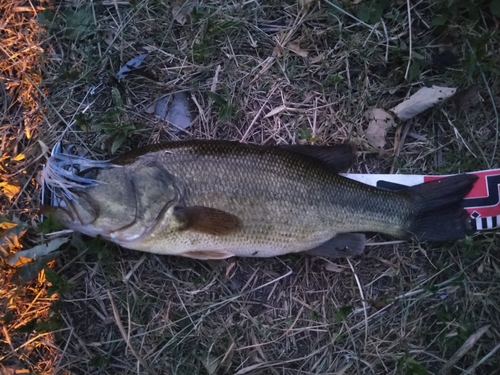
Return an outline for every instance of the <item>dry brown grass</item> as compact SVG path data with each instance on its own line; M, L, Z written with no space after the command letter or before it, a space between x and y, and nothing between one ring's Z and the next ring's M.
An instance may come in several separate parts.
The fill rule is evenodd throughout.
M224 3L209 1L197 3L183 25L173 19L172 8L183 3L152 1L90 3L86 1L44 3L39 7L20 0L2 3L1 79L2 101L1 181L20 189L1 199L2 214L36 225L39 202L35 178L42 162L38 139L50 147L58 141L74 144L89 156L108 158L112 143L123 133L128 137L119 151L162 140L214 138L260 143L329 142L348 139L360 145L358 172L447 173L498 167L498 48L497 23L486 7L468 21L462 12L439 30L431 26L434 19L448 11L425 1L412 5L411 54L419 56L420 74L405 81L410 32L406 2L396 2L384 12L393 14L395 19L383 18L384 23L364 24L323 2L266 2ZM493 374L497 369L500 344L500 239L493 231L453 244L391 244L370 247L362 258L334 261L297 255L270 259L233 259L222 262L205 262L135 252L74 235L71 244L51 266L61 277L57 285L71 288L48 298L45 273L25 287L16 288L10 277L14 271L4 265L0 302L2 324L0 363L12 370L28 369L34 373L91 374L442 374ZM430 83L463 88L478 82L481 99L468 108L446 105L403 123L388 135L387 153L381 158L363 137L365 109L374 106L390 108L417 87ZM169 125L146 113L150 104L161 95L188 90L195 119L186 132L173 132ZM141 70L118 82L114 75L126 61L145 52L149 53ZM433 54L447 48L462 59L452 67L437 66ZM35 229L23 239L26 246L44 239ZM353 15L361 5L348 4L347 11ZM211 90L223 99L217 103L207 93ZM282 105L282 112L265 116ZM22 152L24 160L11 161Z

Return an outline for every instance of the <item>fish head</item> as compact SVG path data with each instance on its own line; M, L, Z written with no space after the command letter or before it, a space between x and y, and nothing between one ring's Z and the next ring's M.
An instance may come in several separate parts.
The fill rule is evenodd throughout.
M76 231L93 236L99 235L114 242L126 247L127 243L135 241L147 236L168 210L180 201L180 192L172 175L156 164L149 165L133 165L116 168L103 169L98 172L95 185L79 189L73 189L71 199L64 197L65 207L53 207L50 212L65 226Z

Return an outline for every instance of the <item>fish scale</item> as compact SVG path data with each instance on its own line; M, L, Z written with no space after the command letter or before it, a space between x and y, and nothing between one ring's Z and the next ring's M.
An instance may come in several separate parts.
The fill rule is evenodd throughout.
M181 232L171 233L163 229L166 225L160 226L154 237L130 245L145 251L161 252L165 245L156 238L169 238L169 252L176 248L180 255L187 250L184 246L203 246L203 250L230 249L238 256L272 256L281 254L286 246L294 253L312 248L333 237L337 232L378 231L387 228L387 219L382 216L380 208L388 205L389 198L400 200L393 205L400 207L407 202L392 193L372 189L330 173L322 163L280 150L265 153L259 148L218 144L213 147L195 143L172 149L167 153L163 151L150 153L134 162L139 165L154 162L164 165L184 189L184 204L188 206L207 206L229 212L243 219L243 228L233 234L217 237L194 232ZM401 210L395 220L401 221L406 212ZM357 207L345 206L346 202L358 202ZM364 200L362 196L353 197L356 186L356 194L369 195ZM390 228L391 232L399 233L401 228ZM361 209L364 217L358 217ZM382 223L383 228L378 228L378 223Z
M59 218L69 227L94 236L103 227L99 234L127 248L162 254L190 256L196 258L226 258L230 256L251 256L266 257L311 250L323 244L331 244L331 255L352 243L353 237L340 237L336 235L361 232L380 232L399 238L409 238L412 234L419 239L430 239L447 240L463 237L468 229L468 223L459 202L472 186L474 179L466 175L452 177L446 181L427 184L396 192L375 188L341 176L336 172L343 164L335 158L319 152L336 152L335 147L318 149L313 147L286 149L275 146L261 146L219 141L185 141L153 146L118 157L111 162L119 167L100 170L97 176L98 185L74 190L78 201L73 205L79 216L91 215L91 225L88 219L85 225L60 213ZM134 207L140 215L123 229L119 226L120 214L124 212L124 207ZM92 197L92 204L107 207L103 215L95 214L99 209L78 212L80 207L84 207L85 197ZM115 197L114 191L127 189L129 179L133 183L135 198L131 203L130 193ZM432 229L430 223L435 219L449 223L438 233Z

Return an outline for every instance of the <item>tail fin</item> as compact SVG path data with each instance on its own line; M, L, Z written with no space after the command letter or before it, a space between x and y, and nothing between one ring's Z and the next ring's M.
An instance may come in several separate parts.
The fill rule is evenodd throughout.
M408 188L407 192L411 195L414 201L414 216L411 220L407 231L421 241L454 241L462 238L474 231L472 227L470 217L466 210L463 208L462 201L464 197L471 189L478 177L474 175L461 174L433 181Z

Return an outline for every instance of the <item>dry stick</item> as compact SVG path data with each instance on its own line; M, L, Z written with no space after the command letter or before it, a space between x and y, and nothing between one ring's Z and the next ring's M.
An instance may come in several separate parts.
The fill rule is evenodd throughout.
M403 134L400 136L398 142L397 140L397 145L395 145L395 151L393 161L390 172L390 174L393 174L395 170L396 166L396 162L401 152L401 150L403 146L409 131L410 127L411 127L409 123L407 122L404 126L403 130Z
M279 48L285 49L287 44L291 39L297 28L305 17L307 15L304 13L299 19L298 14L295 19L291 28L287 33L283 35L279 34L275 39L276 40L276 44L271 56L267 58L254 69L253 72L257 69L262 66L261 70L259 71L251 81L250 84L254 83L257 79L273 66L276 60L277 55L277 51L276 47L281 47Z
M398 295L394 297L393 302L388 303L386 306L370 315L367 319L370 320L379 315L393 305L398 301L405 298L414 296L426 292L423 297L431 296L433 292L428 292L426 288L420 288L418 289L414 289L408 292ZM456 276L444 282L437 284L438 290L445 287L451 283L460 276ZM429 278L418 284L417 287L419 287L423 285L434 277L437 276L448 269L445 268L436 274ZM367 321L362 321L364 322L359 322L354 325L350 327L351 331L358 328L363 324L367 324Z
M236 295L221 301L212 304L208 306L202 308L189 315L190 320L192 315L204 313L206 314L204 316L214 313L224 306L228 303L238 300L241 297L276 283L281 280L291 275L293 272L290 268L287 273L276 278L270 281L252 289L246 292L242 292ZM164 350L182 333L191 326L187 325L183 328L172 337L157 353L159 353ZM188 319L185 317L176 321L176 323L179 323L185 319ZM178 345L188 336L184 336L177 344ZM137 337L140 335L136 335L133 337ZM159 354L154 357L156 358Z
M452 122L449 117L446 111L442 108L441 107L441 112L443 113L446 118L448 123L452 128L454 132L456 137L461 140L463 144L467 149L474 157L475 158L477 158L477 156L472 150L466 142L464 138L463 138L458 130Z
M146 259L147 255L145 254L143 254L141 258L137 261L131 269L125 276L122 281L125 283L127 283L133 274Z
M88 357L92 357L93 355L87 347L91 347L93 343L88 343L87 345L77 333L76 333L70 318L69 313L65 313L60 315L62 319L63 319L66 326L68 327L67 330L70 330L70 334L74 337L80 346L81 350L83 350ZM82 354L80 350L73 356L78 356ZM71 337L69 337L67 341L71 343ZM54 372L55 375L58 372Z
M15 350L12 344L12 342L10 338L10 336L6 327L7 326L3 326L2 329L4 336L4 341L9 345L12 354L15 354Z
M39 290L37 294L27 307L22 314L23 315L30 311L31 309L39 299L44 291L42 288L41 290ZM14 329L16 329L16 330L24 323L19 324L19 323L15 325L14 324Z
M218 82L219 80L219 74L221 70L221 64L217 65L216 69L212 82L210 90L213 94L216 94ZM206 108L206 113L211 113L212 108L213 104L213 99L209 98L208 103L207 110ZM217 127L213 127L212 132L215 133L216 131ZM210 133L208 129L205 129L206 133L208 134ZM211 138L215 136L215 134L210 134ZM229 101L229 98L226 99Z
M98 25L95 9L95 8L93 5L91 8L93 19L94 25ZM100 60L101 58L102 60L102 54L101 43L99 39L97 42L97 48ZM117 8L118 16L120 16L120 15Z
M381 23L383 27L384 31L384 32L386 39L385 44L386 42L385 55L385 60L386 64L388 62L389 48L389 38L386 26L382 18L381 19Z
M449 373L449 372L454 366L475 344L481 337L485 333L489 330L490 326L489 324L478 329L478 331L470 336L464 343L455 353L445 364L441 369L439 373L441 375L445 375Z
M380 23L380 21L375 24L373 29L371 30L370 31L369 35L367 37L364 42L363 41L362 47L365 47L370 38L373 33L375 28L377 28Z
M27 7L29 6L17 6L11 9L12 13L26 12L30 12L34 13L38 12L43 11L48 8L40 6L38 6L36 7L32 5L33 6Z
M490 352L475 364L466 370L464 374L465 375L473 374L475 369L481 365L485 362L492 356L500 349L500 344L496 346L490 351Z
M266 99L264 103L259 110L250 124L247 129L240 141L241 142L245 142L247 138L250 134L252 130L253 126L261 114L274 92L277 88L275 85L271 91Z
M317 354L325 351L331 345L328 344L304 356L280 361L272 361L254 364L241 369L234 375L242 375L250 373L255 373L254 370L272 366L277 365L277 366L286 364L290 363L299 362L309 358Z
M361 285L361 284L355 270L349 258L346 258L349 264L355 278L356 284L357 284L361 299L363 307L364 318L365 326L365 338L364 343L365 347L367 346L368 330L368 320L367 309L367 305Z
M45 101L46 105L50 107L61 121L65 124L66 127L59 139L63 140L62 139L67 130L74 124L73 120L78 112L75 112L72 119L69 123L65 119L61 114L55 107L48 99L44 92L36 85L29 75L23 73L23 77L29 81L32 86ZM81 145L85 146L85 142L79 137L78 133L74 133L80 142ZM82 101L77 109L81 108L83 101ZM90 148L86 147L87 150L90 151ZM97 87L98 87L103 83L101 82ZM83 100L87 97L88 93L87 94ZM88 92L90 92L91 88ZM86 111L86 109L83 110Z
M146 362L134 349L129 341L128 336L121 322L119 314L110 291L107 290L108 297L111 303L116 325L117 325L122 336L127 346L135 357L140 363L147 371L149 373L154 375L158 375Z
M315 102L313 110L313 119L312 130L312 134L313 138L316 138L317 134L317 125L318 107L318 99L316 96L315 101ZM308 118L309 120L309 117Z
M349 58L347 54L345 58L346 60L346 73L348 85L349 90L351 91L352 89L352 87L350 73Z
M411 63L412 53L412 33L411 26L412 22L411 15L411 8L409 0L407 0L407 9L408 19L409 39L409 51L408 62L405 74L405 81L408 77L408 75Z
M73 328L71 327L70 329L69 336L63 349L61 354L60 355L59 360L53 371L55 371L52 373L56 374L59 373L60 368L64 357L65 356L70 343L73 336Z
M101 4L104 6L118 5L129 6L131 5L129 1L120 1L112 0L110 1L103 1Z
M121 25L123 22L121 18L120 10L118 4L117 0L113 0L114 6L118 16L118 18L120 22Z
M235 342L232 342L230 346L226 351L226 352L224 356L220 362L220 365L223 366L225 365L226 369L226 371L224 372L228 372L229 368L231 365L232 364L230 360L232 357L233 356L236 345Z
M55 332L45 332L47 333L43 333L39 334L36 336L25 342L13 350L16 352L25 347L29 346L30 344L35 342L43 337L51 335L51 334ZM4 360L12 355L16 354L10 352L6 354L1 356L0 359L0 363Z
M213 80L212 81L211 90L209 90L215 94L217 89L217 87L219 74L221 70L221 65L219 64L216 68L216 69Z

